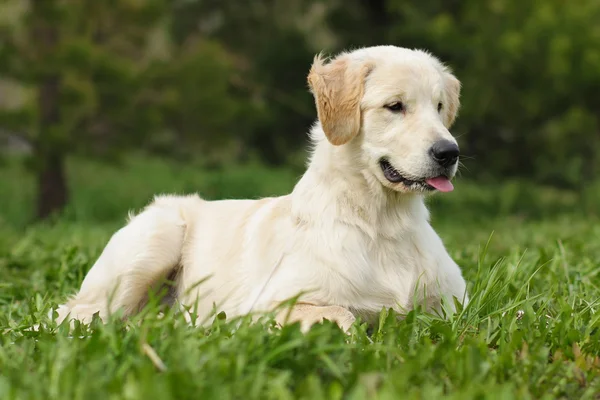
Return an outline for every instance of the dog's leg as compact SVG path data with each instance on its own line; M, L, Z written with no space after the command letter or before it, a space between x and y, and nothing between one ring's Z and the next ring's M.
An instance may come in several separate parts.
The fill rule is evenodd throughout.
M67 317L89 323L96 312L103 320L111 313L121 309L125 316L135 313L147 297L149 289L175 269L179 264L186 231L185 207L191 199L187 197L159 197L139 215L132 218L126 226L114 234L98 259L86 276L77 295L57 310L59 323Z
M276 322L280 325L291 323L300 322L302 332L307 332L314 324L319 323L326 319L337 324L343 331L348 332L351 326L357 318L346 308L339 306L318 306L307 304L303 304L299 303L291 308L287 308L280 311L276 317Z

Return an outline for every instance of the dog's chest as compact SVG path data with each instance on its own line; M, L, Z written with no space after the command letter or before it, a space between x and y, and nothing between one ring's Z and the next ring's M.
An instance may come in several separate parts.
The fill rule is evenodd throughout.
M341 254L340 258L327 258L326 272L323 276L323 289L330 297L329 301L368 313L378 313L382 307L391 307L398 309L412 305L412 297L416 286L420 280L429 281L435 268L435 261L421 251L421 247L412 236L407 234L392 238L379 238L373 240L360 234L347 234L342 244L342 248L329 254Z

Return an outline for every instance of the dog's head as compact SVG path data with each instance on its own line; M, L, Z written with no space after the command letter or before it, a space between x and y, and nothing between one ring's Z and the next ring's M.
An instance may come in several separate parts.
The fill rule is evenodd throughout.
M440 61L426 52L390 46L377 46L341 54L327 63L318 55L307 78L315 99L320 123L329 142L335 146L342 146L352 142L360 148L360 161L366 173L372 174L385 186L400 192L450 191L453 187L450 181L456 173L459 153L456 141L448 130L455 120L459 106L460 83Z

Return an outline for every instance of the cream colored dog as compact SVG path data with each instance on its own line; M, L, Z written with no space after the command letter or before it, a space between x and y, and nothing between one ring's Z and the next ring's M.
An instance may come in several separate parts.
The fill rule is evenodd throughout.
M448 130L456 116L459 103L460 83L437 59L427 53L391 46L377 46L341 54L328 62L317 56L307 78L316 102L319 122L310 130L314 147L308 168L290 195L258 200L206 201L197 196L158 196L148 207L114 235L84 280L79 293L57 310L59 322L68 317L88 323L97 311L102 319L120 309L126 316L137 312L147 301L149 291L168 278L174 281L173 299L187 310L186 314L191 323L209 321L213 311L225 311L228 318L256 311L269 311L285 300L301 295L290 312L278 314L278 321L300 321L303 330L324 319L333 320L346 331L358 315L370 321L386 306L403 313L410 310L417 300L431 310L439 310L444 297L452 310L454 297L463 302L467 299L465 282L459 268L447 253L442 242L428 222L429 216L423 198L428 192L453 190L451 179L457 170L458 146Z

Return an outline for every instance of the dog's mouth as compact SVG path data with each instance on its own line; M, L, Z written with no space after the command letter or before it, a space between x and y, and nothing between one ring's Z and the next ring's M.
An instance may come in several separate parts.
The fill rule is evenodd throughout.
M391 165L387 159L383 158L378 162L385 178L391 183L396 184L400 183L410 190L425 191L429 191L438 190L442 192L448 192L452 191L454 187L447 176L441 175L429 178L417 179L410 179L403 175Z

